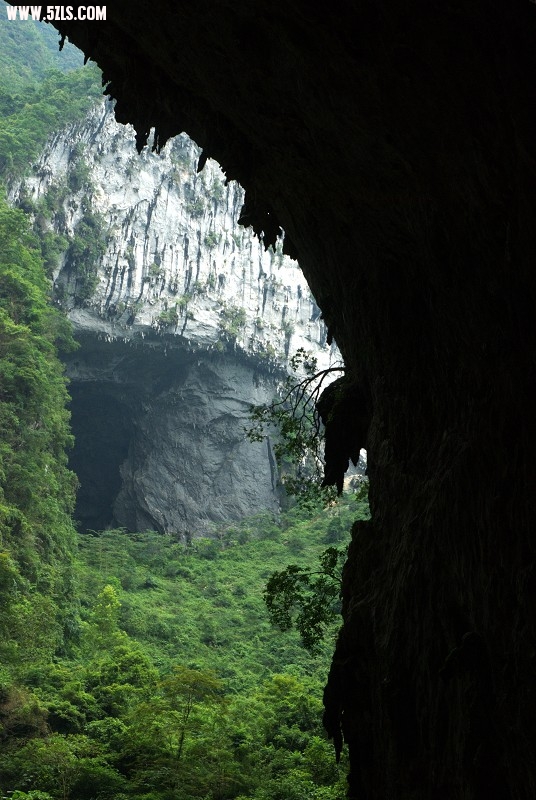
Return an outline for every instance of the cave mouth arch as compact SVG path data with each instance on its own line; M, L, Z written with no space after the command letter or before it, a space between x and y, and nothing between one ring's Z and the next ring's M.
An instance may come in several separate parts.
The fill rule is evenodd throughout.
M262 370L262 365L237 353L179 347L171 339L156 335L152 341L128 342L87 334L79 336L80 348L65 359L66 372L70 380L72 428L75 440L69 463L81 483L74 515L82 531L120 527L132 532L151 530L169 534L184 542L195 536L215 536L220 527L258 513L260 508L277 514L280 507L280 485L274 480L273 467L265 442L249 442L245 433L252 405L268 402L274 395L276 376Z
M75 443L69 459L69 465L78 477L79 487L75 509L75 517L82 531L107 529L115 524L114 503L122 485L120 469L128 453L133 431L132 417L127 405L112 394L104 390L100 383L80 383L72 381L70 385L71 403L71 425Z
M133 346L118 339L110 341L90 333L77 335L79 346L75 353L64 358L69 383L71 423L75 443L69 457L69 466L76 473L79 483L74 516L81 531L123 527L130 531L149 529L164 531L165 527L143 509L143 493L124 487L129 478L128 465L134 461L139 468L144 450L143 441L149 438L157 422L153 418L145 431L143 422L151 417L153 398L164 396L187 376L192 359L186 351L177 349L168 359L161 347Z

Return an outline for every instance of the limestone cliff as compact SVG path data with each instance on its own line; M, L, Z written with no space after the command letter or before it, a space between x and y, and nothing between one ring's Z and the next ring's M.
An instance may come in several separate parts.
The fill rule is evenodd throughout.
M281 252L281 242L266 251L255 236L237 225L243 202L243 190L234 181L225 186L222 170L210 159L197 174L200 150L185 134L174 139L158 157L147 149L136 155L133 129L116 124L110 103L96 106L84 121L54 135L26 182L12 191L12 200L32 203L40 226L65 237L65 248L55 273L55 297L71 318L81 347L66 363L71 385L75 448L71 462L81 481L77 514L84 526L98 528L115 523L133 530L151 528L187 536L210 533L214 524L279 506L279 488L270 442L252 444L243 436L250 404L270 401L285 371L288 355L299 347L313 351L324 366L337 355L326 343L327 327L297 265Z
M208 160L197 174L201 151L185 134L173 139L158 157L146 148L137 156L134 129L116 123L110 102L95 107L84 121L57 133L44 151L31 176L11 194L15 201L23 194L33 202L52 194L59 198L53 212L53 229L70 237L86 234L89 214L106 245L98 263L82 266L71 246L65 253L56 274L56 295L67 308L75 329L130 341L156 334L170 334L193 346L223 351L229 343L246 355L280 366L291 347L319 350L326 342L326 328L297 263L282 254L282 241L266 251L252 232L237 226L245 194L235 181L225 185L225 177L215 161ZM94 270L95 283L88 292L86 270Z

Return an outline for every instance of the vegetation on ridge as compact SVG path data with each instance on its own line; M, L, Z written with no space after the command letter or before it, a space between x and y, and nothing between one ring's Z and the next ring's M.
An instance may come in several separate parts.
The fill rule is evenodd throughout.
M23 90L14 92L10 83L0 76L0 179L10 179L24 175L39 154L49 135L56 130L80 118L102 96L97 68L89 65L71 74L51 73L42 84L27 87Z
M0 15L0 75L4 86L8 86L12 92L27 91L29 86L42 83L51 71L69 72L83 65L83 55L78 49L66 42L61 53L59 49L59 34L51 25L30 21L26 23L9 21L5 13Z

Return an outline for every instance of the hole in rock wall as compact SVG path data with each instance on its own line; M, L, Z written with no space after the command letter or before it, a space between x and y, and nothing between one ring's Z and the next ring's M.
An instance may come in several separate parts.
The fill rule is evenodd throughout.
M149 344L134 346L121 340L107 341L91 335L79 336L80 349L65 361L70 381L72 427L76 442L69 461L80 482L75 515L81 530L123 527L130 531L158 530L185 542L194 536L212 536L220 525L254 515L262 509L275 512L279 509L279 488L273 474L270 451L265 442L249 443L244 432L251 403L265 402L274 395L273 380L246 361L209 352L163 345L161 336Z
M75 445L70 458L70 467L76 474L80 483L75 511L75 516L82 529L102 530L114 524L114 503L122 484L120 469L128 454L133 429L131 414L127 405L104 391L102 385L86 383L72 383L70 387L71 398L72 430L75 437Z
M191 356L183 351L176 351L168 358L160 348L134 347L121 341L108 342L94 335L78 336L80 347L74 355L66 359L66 370L70 379L71 411L71 426L76 441L70 456L70 467L77 475L79 483L75 515L80 528L99 530L119 525L133 531L151 529L165 531L169 527L154 513L157 508L165 515L167 483L181 479L178 474L167 475L167 481L159 486L162 476L157 467L159 460L172 458L166 446L174 447L173 435L167 432L168 425L181 427L179 406L180 387L187 374Z

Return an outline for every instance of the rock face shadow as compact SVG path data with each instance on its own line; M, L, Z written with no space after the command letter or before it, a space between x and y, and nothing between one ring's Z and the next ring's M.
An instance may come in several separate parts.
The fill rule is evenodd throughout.
M263 373L251 363L229 356L170 347L140 345L82 336L80 349L65 363L70 380L72 427L76 442L69 461L80 482L75 515L82 530L120 526L132 531L151 530L170 533L186 541L197 535L210 536L218 524L244 518L264 509L276 512L279 506L279 487L270 442L250 443L245 436L250 404L266 402L274 395L274 377Z
M75 382L71 387L72 429L76 443L69 460L70 467L76 474L80 483L75 510L75 516L82 529L102 530L112 525L114 518L114 502L121 488L120 466L128 456L130 442L133 434L132 416L127 406L106 392L96 383L85 386Z

